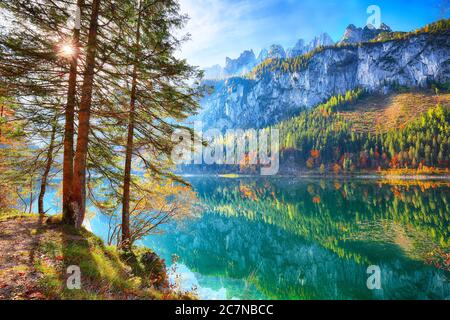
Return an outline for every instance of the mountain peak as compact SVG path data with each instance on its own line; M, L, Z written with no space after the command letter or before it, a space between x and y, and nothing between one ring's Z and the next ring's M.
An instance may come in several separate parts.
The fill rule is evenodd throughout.
M312 39L308 44L305 44L305 41L303 39L299 39L294 47L286 51L286 54L288 58L293 58L304 54L308 52L312 51L318 47L331 46L335 44L332 38L326 33L322 33Z
M286 50L286 56L289 58L293 58L301 55L307 52L307 48L303 39L299 39L296 43L294 47Z
M233 59L229 57L226 57L226 63L229 63L233 61L239 61L251 59L256 59L255 55L252 49L248 50L245 50L241 53L237 59Z
M382 23L379 28L377 28L370 24L368 24L363 28L359 28L351 24L347 27L341 41L338 43L343 44L356 43L369 41L376 38L380 34L384 32L392 32L390 27L384 23Z
M254 66L269 58L279 59L292 58L302 55L314 50L319 47L323 47L335 45L335 43L328 33L324 32L316 36L307 44L304 39L299 39L292 48L285 50L280 44L273 44L267 49L262 49L257 57L252 49L246 50L241 53L238 58L234 59L226 56L225 63L224 69L217 65L205 69L205 78L211 79L242 75L252 70ZM343 38L339 43L356 43L368 41L374 39L380 34L384 32L392 32L391 28L383 22L378 29L370 24L367 25L362 28L357 27L353 24L349 24L346 29Z
M268 58L268 50L265 48L263 48L260 52L257 58L257 63L261 63L262 62Z
M233 76L240 75L244 73L249 72L256 64L256 57L253 50L246 50L240 54L240 56L236 59L232 59L228 57L226 59L226 64L224 70L224 74L227 76Z
M386 31L387 32L392 32L392 30L389 26L384 23L381 24L379 29L382 30Z
M272 44L274 45L271 45L268 51L268 58L281 59L287 58L286 57L286 53L284 49L281 45L276 44Z
M309 50L307 51L311 51L319 47L330 46L335 44L332 38L326 33L321 33L320 35L313 38L308 47Z

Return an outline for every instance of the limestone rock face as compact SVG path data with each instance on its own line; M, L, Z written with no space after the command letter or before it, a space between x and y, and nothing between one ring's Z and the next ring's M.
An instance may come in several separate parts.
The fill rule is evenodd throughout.
M268 53L268 58L278 59L282 59L286 58L286 54L284 48L280 45L273 45L269 48Z
M262 62L267 59L269 54L267 49L263 48L265 49L262 49L258 56L257 61L258 64Z
M322 33L321 35L317 36L311 41L307 47L306 51L312 51L317 48L320 47L322 47L331 46L335 44L331 37L326 33Z
M233 59L226 56L225 67L223 67L220 65L215 65L204 69L204 79L209 80L225 79L230 77L244 75L252 70L254 66L258 63L255 55L253 50L247 50L240 54L239 58Z
M340 44L348 44L353 43L366 42L371 40L375 38L379 35L384 32L392 32L390 27L383 23L378 29L371 25L368 25L363 28L357 28L354 24L350 24L346 29Z
M294 58L301 55L305 54L307 52L307 48L303 39L299 39L293 48L288 49L286 50L286 54L288 58Z
M275 44L266 49L267 48L262 49L257 58L252 50L246 50L240 54L239 58L233 59L226 56L225 64L225 68L220 65L215 65L204 69L204 79L209 80L216 80L239 76L242 76L250 72L255 66L269 58L277 59L292 58L299 56L315 49L321 46L329 46L335 44L328 34L324 33L313 38L307 45L303 39L298 40L294 47L286 50L280 45Z
M425 86L429 81L445 82L450 81L450 37L446 35L420 34L403 40L394 40L385 42L363 43L326 48L314 54L305 66L297 72L272 71L256 78L234 77L214 82L215 90L201 101L203 110L199 116L206 126L214 128L220 123L226 123L227 127L237 127L241 128L260 127L275 123L291 115L303 107L311 107L325 101L334 95L343 94L352 89L361 88L371 91L386 92L393 84L411 87ZM271 49L268 54L281 54L276 47Z
M286 50L286 58L294 58L301 55L305 54L319 47L331 46L335 44L332 38L326 33L323 33L318 36L314 37L307 45L303 39L299 39L293 48Z
M253 50L247 50L242 53L237 59L231 59L227 57L226 60L226 64L224 70L224 74L227 76L231 76L244 74L249 72L255 66L256 62L256 58Z

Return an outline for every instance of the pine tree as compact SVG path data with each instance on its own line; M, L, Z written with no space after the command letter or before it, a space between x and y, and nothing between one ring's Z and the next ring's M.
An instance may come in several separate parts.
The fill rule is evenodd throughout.
M123 143L116 146L125 149L125 158L121 186L123 190L121 197L122 207L122 246L128 246L131 232L129 220L133 189L137 188L139 178L131 174L133 158L138 158L146 169L154 175L182 181L178 178L173 176L165 163L170 161L171 152L174 145L171 136L175 130L183 128L179 123L185 119L197 109L200 91L187 82L188 80L198 78L200 73L184 61L175 58L174 54L181 41L172 33L184 23L186 18L179 14L179 6L176 1L168 0L151 1L143 0L136 2L132 1L123 6L121 11L112 12L116 24L110 26L111 29L101 31L99 35L103 43L116 43L114 47L104 48L110 51L103 63L108 66L108 82L106 86L111 93L118 92L119 99L129 105L126 111L116 109L116 112L109 112L109 117L116 120L114 127L107 124L102 128L102 135L116 135L117 124L123 126L127 136ZM97 81L101 83L105 80L101 78ZM124 87L121 83L130 84Z

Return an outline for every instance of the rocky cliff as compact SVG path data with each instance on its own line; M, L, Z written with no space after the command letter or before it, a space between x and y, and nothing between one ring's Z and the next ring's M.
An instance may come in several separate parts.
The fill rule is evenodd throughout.
M363 28L358 28L352 24L347 27L345 31L344 35L340 43L342 44L357 43L362 42L369 41L375 38L382 33L387 32L392 32L390 27L383 23L379 28L375 28L375 27L369 24Z
M256 64L256 57L253 50L247 50L242 53L237 59L226 58L226 64L224 70L224 75L227 76L239 75L248 73Z
M323 33L318 36L314 37L307 45L303 39L298 40L294 47L287 50L285 55L289 58L294 58L312 51L320 47L330 46L334 45L334 42L330 36L326 33Z
M263 62L267 59L277 59L294 58L312 51L320 47L334 45L334 42L327 33L323 33L318 36L314 37L307 45L303 39L299 39L296 43L294 47L285 50L282 45L274 44L267 48L263 48L257 58L255 55L253 50L246 50L240 54L239 58L233 59L226 56L224 68L220 65L216 65L203 69L204 73L204 79L209 80L216 80L239 76L243 76L248 73L257 65Z
M448 31L440 34L425 33L413 34L402 39L379 42L370 42L354 44L343 44L318 50L304 58L300 64L294 59L265 60L273 63L273 67L246 77L235 77L215 82L215 90L201 101L203 111L200 116L208 127L224 126L245 128L260 127L275 123L298 111L302 107L311 107L324 101L334 95L341 94L358 87L371 91L386 92L394 85L413 87L424 86L431 81L442 82L450 82L450 39ZM276 62L292 64L295 70L278 68Z

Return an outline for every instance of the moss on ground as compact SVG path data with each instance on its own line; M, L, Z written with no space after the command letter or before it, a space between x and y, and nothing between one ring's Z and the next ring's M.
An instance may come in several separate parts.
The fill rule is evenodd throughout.
M16 264L11 267L21 274L32 273L37 275L33 289L34 296L43 299L120 299L193 299L193 295L187 294L175 293L168 282L164 262L150 250L145 248L133 248L132 252L123 252L112 246L106 246L101 239L84 229L79 230L60 224L60 219L24 214L17 211L0 211L0 223L6 228L0 228L8 234L3 246L13 245L14 242L26 240L26 244L23 245L25 254L29 255L29 265ZM69 290L66 283L69 276L66 269L70 266L79 266L81 273L81 290ZM15 286L15 295L27 299L20 291L21 287ZM3 282L5 287L14 286L7 278ZM13 232L16 225L21 227L22 232ZM0 256L3 256L3 248L0 246ZM8 299L8 293L2 294ZM7 292L14 292L13 288Z

